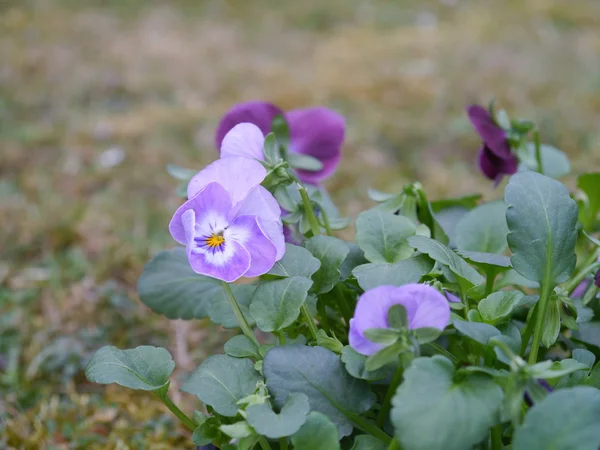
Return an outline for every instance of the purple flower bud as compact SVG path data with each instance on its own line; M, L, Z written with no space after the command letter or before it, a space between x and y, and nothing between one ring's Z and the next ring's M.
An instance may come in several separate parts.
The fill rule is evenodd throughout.
M457 303L461 303L461 299L457 296L453 294L448 291L444 291L446 298L449 301L447 302Z
M364 355L372 355L381 349L384 345L368 340L364 334L366 330L374 328L389 328L388 319L388 310L395 305L402 305L406 310L410 329L429 327L437 328L442 330L448 325L450 318L450 310L448 302L444 296L433 287L422 284L408 284L399 287L393 286L380 286L367 291L361 295L357 303L354 316L350 321L349 343L354 350Z
M547 381L543 379L539 379L538 381L537 379L537 384L543 388L549 393L550 393L554 390L552 388ZM534 403L531 397L527 391L525 391L524 398L524 399L526 403L529 407L533 406Z
M600 268L596 273L594 277L594 283L596 287L600 288Z

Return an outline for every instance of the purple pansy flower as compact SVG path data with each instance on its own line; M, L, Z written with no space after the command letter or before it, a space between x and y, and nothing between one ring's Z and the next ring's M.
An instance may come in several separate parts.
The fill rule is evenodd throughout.
M518 166L518 160L511 150L506 131L496 124L490 112L484 108L478 105L472 105L467 108L467 112L470 121L483 141L479 154L478 160L480 169L488 178L497 182L505 175L511 175L517 172Z
M261 164L254 160L242 157L232 157L217 160L195 175L188 185L188 201L178 208L171 221L169 227L172 237L178 242L186 246L189 263L195 272L230 282L234 281L243 276L257 276L268 272L277 260L281 259L285 250L285 246L279 206L274 198L260 183L266 175L266 171Z
M410 329L429 327L437 328L442 330L448 325L450 318L450 309L446 297L432 287L424 284L409 284L398 287L394 286L380 286L367 291L361 295L357 303L354 316L350 321L349 343L354 350L364 355L371 355L383 348L382 344L373 342L366 338L364 334L366 330L374 328L388 328L388 310L395 305L402 305L406 310Z
M286 113L276 106L266 102L252 101L236 105L225 114L218 126L215 138L217 147L221 150L221 156L245 156L264 160L263 148L253 145L251 152L244 146L230 147L227 152L223 148L226 136L239 124L248 123L254 124L260 131L263 137L271 131L271 125L275 117L279 115L284 116L288 124L290 132L290 138L289 151L311 156L319 160L323 166L321 170L317 171L298 170L297 174L302 181L311 184L317 184L335 171L341 156L341 147L344 140L345 130L345 121L341 115L325 107L316 107L292 110ZM252 139L258 139L256 134Z

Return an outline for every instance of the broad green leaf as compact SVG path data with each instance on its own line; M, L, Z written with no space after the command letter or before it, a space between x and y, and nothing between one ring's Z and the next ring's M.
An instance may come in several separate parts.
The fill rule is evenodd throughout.
M592 368L596 359L594 354L588 350L584 349L578 349L580 348L572 350L572 358L581 363L586 365L590 369Z
M311 411L308 415L307 419L305 423L296 434L291 437L291 441L295 450L340 450L340 445L338 441L338 432L334 423L332 423L326 415L316 411Z
M325 348L337 354L341 354L343 345L338 339L334 337L330 337L325 330L321 329L317 331L317 345Z
M221 282L216 279L197 274L191 268L184 248L179 247L168 251L163 251L159 253L146 264L138 282L138 293L142 302L152 309L156 313L161 314L171 319L182 319L186 320L206 318L208 314L207 310L212 298L222 290Z
M277 331L287 327L293 323L299 315L301 307L307 298L308 290L313 283L310 279L303 277L296 276L280 280L265 282L259 285L254 294L252 302L250 306L250 312L260 330L267 332Z
M363 290L368 290L381 285L387 285L400 286L406 284L419 282L421 278L432 270L434 265L434 261L425 255L417 255L401 261L391 264L372 263L361 265L355 268L352 273L357 279L358 283Z
M528 373L533 377L539 379L551 379L558 378L571 373L584 370L589 370L588 366L573 359L568 358L563 360L554 362L547 360L543 361L532 366L528 369Z
M561 178L569 174L571 170L571 165L569 160L565 153L558 149L550 145L545 144L541 144L540 149L543 168L543 174L549 177L556 179ZM526 145L530 157L528 161L524 162L520 165L520 170L530 170L539 171L535 153L535 144L529 141Z
M456 227L455 234L455 242L458 249L463 250L484 253L500 254L506 249L507 245L506 237L508 233L508 228L506 222L506 205L501 201L495 201L478 206L465 214Z
M387 328L373 328L365 330L364 334L366 338L373 342L380 343L385 345L389 345L397 341L400 336L399 332L395 330Z
M454 327L462 334L484 345L487 345L490 338L501 335L501 332L493 326L485 323L473 322L469 322L462 320L454 320L453 323Z
M171 356L166 349L149 346L141 346L134 349L121 350L111 346L105 346L98 350L92 357L85 370L86 376L89 381L101 384L108 384L115 383L128 388L149 391L156 391L168 385L170 376L175 366Z
M349 249L345 242L337 238L326 236L316 236L309 239L305 244L306 249L310 251L321 263L320 268L312 275L313 285L310 291L319 294L325 293L330 291L340 279L341 275L340 269L343 262L349 253Z
M387 450L388 446L384 442L377 438L371 435L360 435L355 437L354 443L351 450Z
M528 171L513 175L505 191L505 199L507 206L507 223L509 228L508 243L513 255L511 259L514 269L528 279L544 284L555 285L567 280L575 267L576 257L574 252L577 235L576 225L577 221L577 204L570 198L569 191L560 182L534 172Z
M503 399L503 390L487 375L477 373L468 375L459 381L454 381L455 369L451 361L441 356L437 355L430 358L416 358L404 374L404 381L397 390L392 402L391 420L395 428L397 437L403 450L462 450L469 449L487 437L491 427L498 423L500 407Z
M293 152L288 152L287 159L291 167L297 169L311 171L318 171L322 170L323 166L322 162L312 156Z
M231 356L238 358L246 358L248 357L256 359L261 359L260 357L259 350L255 343L246 336L244 335L236 335L227 341L224 345L224 349L225 353Z
M586 230L589 230L600 210L600 173L586 173L578 177L577 182L578 188L586 194L587 198L579 212L580 216L580 220Z
M204 361L184 384L181 388L182 391L197 395L199 399L209 406L213 407L216 412L224 416L233 417L237 414L238 407L237 402L255 391L257 383L261 380L259 373L254 369L252 360L236 358L226 355L213 355Z
M348 254L344 260L340 268L341 276L341 280L347 280L351 275L353 270L357 267L364 264L368 263L364 255L364 253L357 244L351 243L347 243L349 250Z
M522 301L525 296L521 291L498 291L491 294L487 297L481 300L478 305L478 309L481 316L486 322L492 323L496 323L504 321L510 318L512 313L522 305Z
M344 346L342 350L341 360L343 362L348 373L355 378L373 381L374 380L380 380L391 376L393 369L387 368L370 372L366 370L365 365L367 357L358 353L349 346Z
M399 330L401 329L408 328L409 321L408 316L406 309L403 305L398 304L390 307L387 314L388 323L389 327L394 328Z
M408 350L407 345L400 342L396 342L383 348L367 358L365 362L365 369L370 372L374 372L387 366L398 362L400 354Z
M219 429L228 436L234 439L239 439L246 438L252 435L254 431L250 427L246 421L242 421L232 424L220 425Z
M408 239L410 245L419 251L428 255L433 259L448 267L454 274L468 282L471 286L475 286L481 284L486 280L474 269L466 263L466 261L445 245L432 239L421 236L413 236Z
M515 432L513 450L597 450L600 445L600 391L594 388L583 386L564 389L553 392L529 411L523 423Z
M430 327L426 327L422 328L419 328L412 331L415 337L420 344L424 344L435 341L441 335L442 331L441 329Z
M467 251L458 251L457 253L469 262L485 270L495 269L497 271L509 270L511 266L510 257L502 255L487 253Z
M376 209L372 209L364 212L359 215L356 221L356 241L360 248L364 251L366 259L373 263L393 263L408 258L414 251L407 242L407 238L416 234L416 225L408 218Z
M269 274L284 277L293 277L295 276L310 277L318 270L321 264L319 260L312 256L312 255L309 251L302 247L286 243L286 250L282 259L276 262L272 269L268 272Z
M455 247L456 227L464 215L470 210L462 206L450 206L435 212L435 218L449 238L449 244L451 247Z
M267 387L277 407L282 407L289 393L304 393L309 399L311 411L323 412L338 428L339 436L346 436L352 432L353 424L347 416L348 413L362 413L371 408L375 399L366 382L353 378L348 374L339 358L335 353L320 347L293 346L276 347L269 350L265 356L263 367Z
M283 437L290 436L297 432L306 421L309 410L309 405L308 398L303 393L291 393L288 396L284 405L279 414L275 413L271 408L268 403L250 406L246 409L247 419L248 423L260 434L272 439L277 439Z
M238 328L239 324L230 305L226 292L222 288L214 293L208 306L208 314L212 322L227 328ZM230 284L234 296L239 306L249 325L254 325L254 320L249 311L250 304L256 289L256 285L243 284Z

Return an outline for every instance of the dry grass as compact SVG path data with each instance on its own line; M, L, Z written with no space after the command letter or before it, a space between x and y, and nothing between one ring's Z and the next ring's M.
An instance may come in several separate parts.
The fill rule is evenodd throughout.
M198 168L215 157L212 132L221 114L235 102L261 98L288 108L322 104L338 109L348 120L347 144L339 173L327 183L343 210L354 215L365 204L367 187L395 190L418 177L433 198L478 190L488 196L499 195L475 170L476 141L462 110L468 102L486 102L493 95L509 112L538 121L546 141L564 149L573 158L575 171L584 171L600 163L600 3L595 0L484 1L480 0L406 1L311 0L302 2L256 1L161 1L0 0L0 283L0 362L6 369L0 380L0 413L8 445L18 448L159 448L160 443L183 449L169 418L160 415L161 408L146 395L133 395L121 389L96 390L83 382L80 369L91 351L106 343L124 346L152 343L173 349L174 337L169 322L146 312L135 300L135 283L144 262L156 251L173 245L165 227L178 202L173 183L163 170L167 162ZM222 339L213 327L195 323L187 335L191 358L198 361ZM124 161L112 167L105 167L112 148L123 152Z

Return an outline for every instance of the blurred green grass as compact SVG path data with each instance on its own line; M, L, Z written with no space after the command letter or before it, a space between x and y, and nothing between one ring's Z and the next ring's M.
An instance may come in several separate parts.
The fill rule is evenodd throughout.
M421 180L432 198L481 191L487 198L501 195L475 169L478 141L466 120L463 107L470 102L486 103L492 96L513 115L537 121L544 141L565 150L572 159L575 173L599 167L600 156L600 2L593 0L480 1L476 0L405 1L309 0L302 2L257 1L5 0L0 1L0 399L0 446L30 449L187 448L174 422L150 396L86 384L81 370L92 351L107 343L123 347L151 344L169 347L185 373L221 342L223 333L206 323L193 324L176 340L173 324L148 312L135 298L135 284L144 263L154 252L174 245L165 228L179 201L174 194L175 184L163 169L168 162L199 168L216 157L212 134L221 114L236 102L264 98L288 109L324 103L347 118L347 139L340 171L326 183L343 211L353 216L367 203L366 190L370 187L392 191L413 179ZM192 408L193 399L181 397Z

